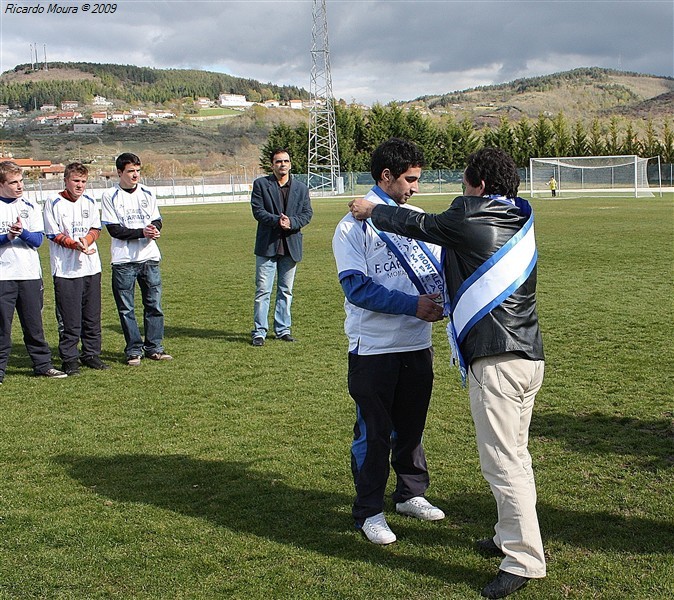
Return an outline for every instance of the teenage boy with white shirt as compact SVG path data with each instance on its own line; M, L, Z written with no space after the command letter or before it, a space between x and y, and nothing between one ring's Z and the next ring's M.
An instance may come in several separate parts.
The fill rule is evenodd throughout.
M2 161L0 165L0 385L4 379L11 348L11 334L14 311L18 313L22 329L25 346L32 361L35 375L51 378L65 378L67 374L53 367L50 349L45 339L42 320L43 298L43 281L38 248L43 240L43 223L42 214L36 204L23 198L23 179L21 167L10 161Z
M443 281L439 247L415 244L398 236L385 236L369 225L356 220L348 213L338 224L333 239L333 248L339 279L345 295L345 331L349 340L348 369L348 389L356 405L357 414L351 451L351 464L356 493L352 511L356 527L373 543L385 545L395 542L397 538L388 525L383 512L386 486L391 466L397 475L393 496L396 512L427 521L442 520L446 515L423 497L430 481L422 440L433 384L433 359L431 323L443 317ZM376 148L371 157L371 173L376 184L367 197L378 203L404 206L414 212L422 210L406 203L417 190L424 160L423 153L416 145L406 140L391 138Z
M159 264L161 256L156 240L160 237L162 222L154 193L140 183L141 160L136 154L124 153L115 159L119 183L102 195L102 221L111 237L112 288L126 342L125 351L128 366L140 366L142 356L156 361L171 360L172 356L166 353L163 346L164 326L164 316L161 306L162 285ZM135 287L137 281L140 287L144 310L144 341L141 335L135 315Z
M85 192L89 169L77 161L66 166L64 174L65 190L46 201L44 207L45 232L49 240L51 269L53 277L57 317L59 324L59 354L63 362L62 370L70 376L79 375L79 358L86 367L98 370L104 370L110 368L100 360L101 348L101 262L96 245L101 229L99 210L96 201ZM81 357L77 348L81 339Z

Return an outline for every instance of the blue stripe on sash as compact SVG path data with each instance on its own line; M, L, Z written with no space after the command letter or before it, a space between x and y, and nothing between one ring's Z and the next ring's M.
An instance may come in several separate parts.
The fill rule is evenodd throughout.
M517 243L522 239L533 225L533 218L530 218L518 233L511 237L509 241L503 246L478 268L473 274L467 278L459 288L452 304L452 311L454 310L461 297L470 286L495 264Z
M458 338L459 344L463 341L473 326L477 322L511 295L525 282L533 270L536 264L538 255L536 249L531 261L523 273L505 290L477 313L467 322Z

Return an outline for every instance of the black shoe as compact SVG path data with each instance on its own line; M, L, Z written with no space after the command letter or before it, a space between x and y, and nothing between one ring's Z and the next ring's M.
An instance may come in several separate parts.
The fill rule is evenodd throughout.
M69 376L79 376L80 374L79 364L77 360L67 361L63 362L62 367L62 371L66 373Z
M496 545L492 538L486 538L488 539L478 540L475 545L477 549L484 555L500 557L505 557L505 555L501 548Z
M106 370L110 368L107 364L103 363L98 356L92 356L86 357L81 358L81 363L85 366L92 369L99 370Z
M265 342L264 338L260 336L253 337L252 344L252 345L258 347L263 346Z
M491 599L495 599L502 598L524 587L528 582L530 578L525 577L499 570L498 574L494 580L485 586L481 593L482 596Z
M297 340L294 338L289 334L285 334L277 338L285 342L294 342Z

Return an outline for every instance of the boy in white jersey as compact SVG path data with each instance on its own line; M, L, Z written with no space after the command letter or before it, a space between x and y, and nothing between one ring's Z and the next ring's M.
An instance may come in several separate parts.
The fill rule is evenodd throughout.
M164 326L164 316L161 306L162 285L159 264L161 256L156 240L160 237L162 222L154 193L140 183L141 160L136 154L124 153L115 159L119 183L102 195L102 221L111 237L112 288L126 342L125 351L128 366L140 366L142 356L156 361L171 360L172 356L166 353L163 346ZM141 291L144 310L144 340L141 336L135 314L135 287L137 281Z
M80 163L71 163L65 167L64 177L66 189L45 202L44 209L45 232L50 242L50 261L54 284L57 318L59 322L59 354L63 362L62 370L70 376L79 375L79 360L87 367L99 370L110 368L100 360L101 348L101 263L96 245L101 229L99 210L95 200L85 193L89 170ZM77 348L81 339L81 357Z
M67 375L53 367L50 349L45 339L42 320L43 296L43 285L40 261L37 249L43 241L43 225L42 214L36 205L23 198L23 179L21 167L10 161L2 161L0 165L0 384L4 379L11 348L11 333L14 310L19 315L26 348L32 361L35 375L64 379Z

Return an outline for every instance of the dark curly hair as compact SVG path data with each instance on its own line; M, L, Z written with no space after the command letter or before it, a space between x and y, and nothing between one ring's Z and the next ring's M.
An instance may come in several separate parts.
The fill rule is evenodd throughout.
M496 194L511 198L516 198L518 191L520 179L515 162L505 151L497 148L483 148L469 156L464 174L467 182L474 187L478 187L484 181L486 195Z
M373 152L371 158L371 174L375 182L380 182L382 173L385 169L389 169L395 179L412 167L423 167L425 162L423 152L412 142L398 138L392 138L380 144Z

